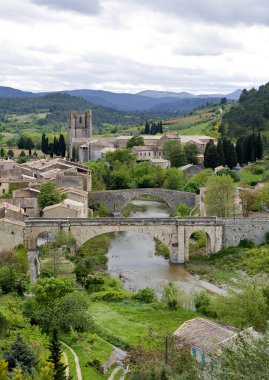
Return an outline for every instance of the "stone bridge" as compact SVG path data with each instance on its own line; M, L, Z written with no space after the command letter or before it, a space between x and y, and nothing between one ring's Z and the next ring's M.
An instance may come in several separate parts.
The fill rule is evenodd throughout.
M49 234L49 233L56 234L60 229L66 232L70 232L75 237L78 247L88 240L100 234L125 231L143 233L151 236L157 238L169 247L170 251L171 262L176 263L184 263L189 261L189 241L192 234L197 231L205 231L207 238L207 252L215 252L219 250L223 247L238 245L241 239L247 238L253 240L256 245L265 242L265 235L269 230L269 219L261 219L257 220L247 219L221 219L213 217L203 218L149 218L145 219L137 218L114 218L82 219L57 219L29 218L25 221L24 236L24 241L30 251L37 249L37 240L40 235Z
M88 197L88 204L90 208L95 204L101 203L107 206L111 214L115 212L121 213L126 205L127 203L140 196L146 195L150 195L155 197L161 200L168 205L173 212L175 212L178 204L182 203L192 208L196 205L196 194L188 192L184 192L175 190L171 190L158 188L148 188L142 189L111 190L107 191L89 192Z

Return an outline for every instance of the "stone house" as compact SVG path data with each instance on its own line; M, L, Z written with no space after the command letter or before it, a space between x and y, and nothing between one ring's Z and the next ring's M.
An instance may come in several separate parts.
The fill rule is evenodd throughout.
M158 149L158 147L146 146L133 146L131 150L134 155L136 155L137 160L140 161L148 161L155 158L163 158L164 154L163 149Z
M68 199L66 199L62 202L54 205L48 206L43 209L43 217L46 218L87 218L88 216L88 208L84 206L86 205L83 203Z
M192 175L196 174L202 170L201 168L195 165L191 164L186 164L188 165L185 165L179 168L181 170L188 175Z
M24 229L25 225L24 222L20 221L11 220L6 218L0 218L0 249L5 249L12 248L16 245L23 243L24 233Z
M10 180L7 178L0 178L0 196L2 196L8 193L9 191L9 184Z
M189 348L192 356L199 362L201 362L203 367L207 364L211 363L213 358L216 358L220 352L224 347L228 347L233 344L235 339L239 334L246 333L257 334L251 327L243 332L237 328L198 317L185 322L172 334L175 340L175 344Z
M62 189L60 190L62 194L65 194L68 200L69 199L78 202L83 203L87 208L88 206L88 192L83 190L79 188L65 188L67 189Z
M12 204L5 201L0 205L0 218L6 218L10 220L21 221L23 221L25 216L24 210L22 208Z

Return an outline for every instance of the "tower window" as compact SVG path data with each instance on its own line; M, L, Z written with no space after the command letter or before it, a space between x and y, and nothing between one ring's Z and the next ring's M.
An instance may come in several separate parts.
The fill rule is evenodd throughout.
M82 117L80 115L79 120L80 125L82 122Z

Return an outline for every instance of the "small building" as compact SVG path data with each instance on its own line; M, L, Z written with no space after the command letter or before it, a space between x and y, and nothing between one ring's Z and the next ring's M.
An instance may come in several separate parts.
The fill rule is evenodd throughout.
M7 178L0 178L0 196L2 196L8 193L9 191L9 184L10 180Z
M149 160L150 163L155 166L160 166L164 169L168 168L169 166L170 168L170 161L165 159L159 158L153 158Z
M87 208L88 206L88 192L83 190L79 188L66 188L61 190L60 190L62 194L65 194L67 198L68 199L85 204Z
M155 158L163 158L164 154L163 149L158 149L158 147L146 146L134 146L131 151L132 151L133 154L135 154L138 161L148 161Z
M202 170L201 168L195 165L191 164L186 164L188 165L185 165L179 168L180 169L185 173L188 175L192 175L196 174Z
M223 347L229 346L238 335L242 333L242 331L234 327L219 323L203 318L198 317L183 323L173 334L175 340L175 344L181 345L189 348L193 357L204 365L211 362L212 358L218 355ZM253 329L247 329L249 330L253 331Z
M0 206L0 218L6 218L10 220L20 221L24 221L23 220L25 216L24 210L20 207L4 201Z
M68 199L66 199L62 202L54 205L48 206L43 209L43 217L46 218L87 218L88 216L88 208L84 206L86 205L83 203Z

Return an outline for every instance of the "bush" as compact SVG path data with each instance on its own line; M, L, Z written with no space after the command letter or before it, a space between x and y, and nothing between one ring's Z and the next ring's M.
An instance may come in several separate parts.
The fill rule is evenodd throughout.
M240 177L238 173L235 171L228 168L225 168L217 172L217 176L229 175L233 180L234 182L238 182L240 181Z
M140 301L140 302L149 303L155 302L157 299L154 289L153 289L149 287L145 287L147 288L140 289L137 294L136 294L134 298Z
M116 291L111 290L107 291L103 291L96 293L93 294L91 298L94 301L101 301L112 302L116 302L129 299L134 297L133 294L123 291Z
M253 241L248 239L243 239L241 240L240 241L240 242L238 246L244 248L253 248L255 246Z
M169 284L166 284L163 290L162 299L167 306L172 309L182 308L183 302L183 295L180 290L176 285L172 283L167 283Z
M188 216L190 213L191 209L187 206L184 204L182 203L178 205L175 213L175 216L179 216L183 217L184 216Z
M85 284L85 289L90 293L98 292L102 290L103 290L103 286L105 281L104 280L101 276L91 276L87 278Z
M209 316L211 315L210 307L211 303L211 297L204 291L200 291L202 292L196 293L194 300L194 302L197 312L198 312L204 315Z

